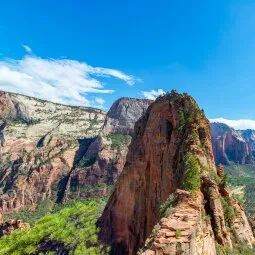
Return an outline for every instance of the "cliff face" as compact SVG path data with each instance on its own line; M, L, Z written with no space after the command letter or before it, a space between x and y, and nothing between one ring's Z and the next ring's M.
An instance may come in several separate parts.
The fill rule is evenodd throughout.
M227 165L232 162L232 163L243 164L253 164L255 161L255 136L253 130L247 130L237 131L222 123L211 123L211 128L213 149L215 157L216 164L220 164L219 163Z
M192 98L188 96L172 93L156 100L148 109L144 116L136 123L134 136L128 152L125 167L119 178L112 195L98 224L101 228L100 238L106 243L111 245L113 254L134 254L145 245L145 240L153 233L152 237L144 248L145 254L215 254L215 240L223 246L232 247L232 234L227 227L227 217L224 213L223 201L227 200L228 206L235 204L241 216L236 216L230 221L235 220L239 229L244 227L246 231L242 232L242 240L250 246L254 239L247 220L240 207L227 191L225 186L220 187L217 181L223 182L223 176L218 176L215 167L210 134L210 125L208 121L203 115ZM160 209L173 193L177 198L174 207L174 211L166 210L163 217ZM183 191L178 191L179 188L188 190L187 194ZM156 230L152 231L157 222L159 224Z
M84 156L82 161L71 174L69 183L70 191L66 198L89 197L93 194L97 196L107 196L111 191L111 186L116 182L119 175L123 169L125 163L129 145L131 141L131 135L133 134L135 122L143 115L151 102L150 100L146 100L127 98L119 98L112 106L108 112L101 132L96 139L91 142ZM84 190L84 187L91 187L90 190Z
M0 123L0 168L0 212L6 213L16 211L22 208L33 207L45 199L60 200L63 198L68 180L71 172L87 148L80 142L97 135L102 128L105 117L105 112L98 110L89 108L65 106L33 98L11 93L0 92L0 114L1 118Z
M136 122L146 111L148 107L152 102L151 100L140 99L126 98L120 98L119 100L115 101L111 108L107 114L105 122L103 131L105 134L112 133L122 134L125 135L132 134L134 129L134 126Z
M111 191L112 187L123 168L126 160L126 156L131 139L130 135L133 131L135 121L140 118L149 105L150 101L123 98L114 103L107 116L104 112L93 108L75 107L66 106L12 93L0 92L0 99L0 206L0 212L9 213L25 208L34 207L43 200L48 199L58 201L91 197L101 197L108 196Z

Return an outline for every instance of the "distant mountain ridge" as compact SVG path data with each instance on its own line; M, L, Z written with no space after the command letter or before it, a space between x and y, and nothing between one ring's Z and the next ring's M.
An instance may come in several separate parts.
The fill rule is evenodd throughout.
M211 133L213 149L216 164L222 163L220 164L228 165L232 163L239 164L255 164L255 130L247 129L249 130L236 130L223 123L211 123Z

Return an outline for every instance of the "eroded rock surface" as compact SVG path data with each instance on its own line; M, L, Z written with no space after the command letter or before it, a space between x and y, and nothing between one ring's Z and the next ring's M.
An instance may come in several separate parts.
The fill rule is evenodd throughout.
M82 157L86 151L89 144L84 144L83 140L89 140L97 136L102 129L105 117L105 113L103 111L91 108L66 106L12 93L0 92L0 159L0 212L7 213L19 210L23 208L33 207L45 199L51 199L55 201L61 200L65 194L67 185L71 172Z
M215 166L211 142L210 129L210 124L191 97L173 92L158 99L150 106L144 116L136 123L134 136L129 149L124 169L120 176L113 193L98 224L101 228L100 236L102 241L112 246L111 254L134 254L144 246L146 240L150 235L155 225L161 221L159 233L153 241L154 245L147 250L151 254L208 254L215 254L215 241L222 245L231 249L233 245L233 236L227 225L224 207L222 199L226 199L229 206L235 202L230 195L225 194L224 178L218 176ZM170 195L175 193L178 188L185 188L193 194L185 201L180 200L175 208L175 212L170 212L165 219L161 219L160 208ZM231 221L235 220L239 229L244 228L243 235L240 239L248 245L253 243L254 239L245 215L239 217L235 216ZM178 217L182 217L185 210L190 211L191 215L186 222L182 222ZM172 231L183 231L174 237ZM220 187L217 181L222 182L223 188ZM237 211L242 211L239 205L234 203L238 207ZM167 253L166 250L172 250L174 253ZM166 233L170 234L166 239ZM209 245L209 251L205 245ZM193 235L194 231L198 233Z
M231 163L244 164L254 164L255 160L255 130L243 130L237 131L222 123L211 123L211 129L213 149L216 163L217 164L221 163L222 164L227 165Z
M69 184L70 186L70 191L66 198L89 197L93 194L97 196L104 196L109 195L112 190L112 186L116 182L119 175L122 171L126 161L126 157L133 132L134 132L134 125L137 120L141 118L152 101L139 99L125 98L121 98L114 103L106 116L106 119L101 133L95 140L91 142L79 166L72 172ZM88 187L85 191L83 187Z
M127 98L121 98L114 102L111 108L107 114L105 122L103 131L105 134L112 133L123 134L125 135L132 134L134 130L134 126L136 122L146 111L148 107L152 102L152 100L141 99Z
M21 229L29 228L31 226L27 223L25 223L20 220L10 220L2 224L0 224L0 237L5 236L3 235L7 235L14 231L14 230Z
M126 160L126 156L131 139L130 135L133 131L135 121L140 118L147 108L150 102L149 100L142 100L122 98L115 103L107 115L103 111L91 108L66 106L12 93L0 92L0 167L0 212L9 213L25 208L34 207L46 198L59 202L64 200L91 197L102 197L109 196L113 185L121 172Z

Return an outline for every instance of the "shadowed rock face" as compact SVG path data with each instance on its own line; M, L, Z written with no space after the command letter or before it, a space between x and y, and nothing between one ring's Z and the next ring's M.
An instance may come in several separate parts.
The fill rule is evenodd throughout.
M103 131L106 134L110 133L125 134L123 135L132 134L134 130L134 128L135 122L145 113L148 107L152 102L151 100L140 99L128 98L120 98L119 100L115 101L111 108L107 114L104 126Z
M151 233L154 226L161 219L160 206L179 188L185 187L186 177L189 170L185 158L191 155L197 163L198 174L202 186L196 190L194 195L183 202L180 200L177 207L177 213L182 214L185 209L197 208L193 213L193 219L203 225L193 224L191 219L185 224L185 234L182 239L171 238L173 233L167 237L164 233L157 238L146 254L164 254L165 249L177 252L168 254L183 254L192 248L193 252L188 254L215 254L215 239L222 245L232 247L231 235L227 230L221 200L221 192L216 182L211 176L217 175L212 150L210 132L210 124L201 112L193 99L189 96L172 93L156 100L148 109L144 116L136 123L134 135L127 157L124 169L119 178L113 193L98 224L101 228L100 238L106 243L111 245L113 254L135 254L139 248L143 247L146 239ZM173 226L167 224L168 220L177 224L174 231L178 231L178 216L170 214L166 219L161 221L160 229L168 229L171 233ZM246 227L249 233L244 239L249 245L254 239L248 223ZM208 213L213 219L205 224L204 217ZM196 239L202 240L198 246L194 245ZM204 207L204 197L209 205ZM205 232L211 233L206 240ZM211 231L213 225L215 232ZM237 224L241 224L239 219Z
M222 123L211 123L211 128L212 142L213 148L216 164L220 164L219 163L227 165L231 163L246 164L253 164L255 161L255 136L253 130L245 130L237 131Z

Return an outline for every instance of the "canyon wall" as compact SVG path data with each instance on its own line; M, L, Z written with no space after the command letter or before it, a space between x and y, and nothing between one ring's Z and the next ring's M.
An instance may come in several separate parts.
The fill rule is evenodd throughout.
M222 163L220 164L228 165L232 163L237 164L254 164L255 160L255 130L243 130L237 131L223 123L211 123L211 131L213 148L216 164Z

